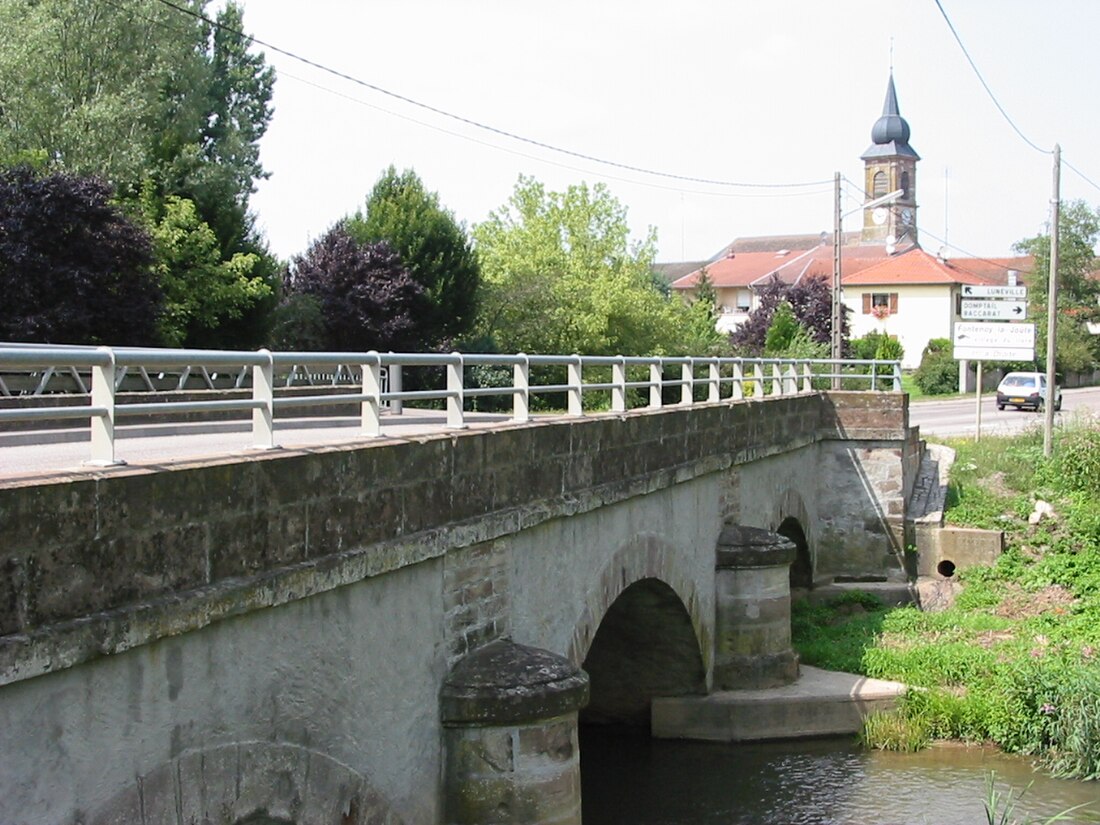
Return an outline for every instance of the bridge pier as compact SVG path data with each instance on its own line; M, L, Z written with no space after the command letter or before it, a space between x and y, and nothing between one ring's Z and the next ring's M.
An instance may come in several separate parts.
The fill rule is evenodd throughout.
M763 529L727 523L720 534L716 552L716 616L714 686L716 690L758 689L782 686L798 679L798 658L792 649L790 624L791 608L789 569L796 556L796 545L784 536Z
M469 654L457 663L444 683L441 700L444 729L444 818L449 825L581 825L580 757L577 726L578 712L589 699L588 675L565 659L547 651L499 639Z

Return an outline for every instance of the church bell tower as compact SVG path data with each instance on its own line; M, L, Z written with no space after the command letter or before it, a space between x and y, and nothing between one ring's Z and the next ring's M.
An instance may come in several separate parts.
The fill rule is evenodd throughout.
M916 245L918 241L916 213L916 164L920 157L909 144L910 127L899 111L893 77L891 71L882 114L872 128L872 144L861 157L865 164L865 203L895 191L901 189L903 194L892 203L872 208L865 208L861 244L884 244L900 249Z

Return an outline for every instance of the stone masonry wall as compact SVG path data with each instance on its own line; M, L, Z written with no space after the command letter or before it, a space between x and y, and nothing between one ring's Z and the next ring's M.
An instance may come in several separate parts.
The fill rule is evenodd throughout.
M825 440L869 438L894 444L905 438L903 397L891 394L838 393L548 420L484 431L464 431L403 440L382 439L332 447L239 455L157 469L126 467L0 485L0 572L0 685L206 626L222 619L334 589L385 572L501 539L550 519L589 511L697 477ZM468 610L470 600L494 599L503 612L505 594L456 592L450 603L453 656L459 653L458 635L476 642L504 632L490 605ZM465 562L457 554L448 564L456 585Z

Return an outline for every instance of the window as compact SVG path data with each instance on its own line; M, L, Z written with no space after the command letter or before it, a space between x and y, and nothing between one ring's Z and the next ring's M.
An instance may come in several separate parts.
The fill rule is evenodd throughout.
M888 194L888 182L886 173L883 171L877 171L872 178L872 184L873 190L872 194L874 198L879 198Z
M898 293L864 293L862 297L863 299L863 314L873 314L877 317L882 318L888 315L897 314L898 310Z
M739 289L737 293L736 303L738 311L745 312L750 312L752 303L750 290L746 289Z

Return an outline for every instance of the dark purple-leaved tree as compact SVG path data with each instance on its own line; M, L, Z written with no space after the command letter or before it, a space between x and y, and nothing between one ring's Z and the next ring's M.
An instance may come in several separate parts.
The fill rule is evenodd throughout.
M320 331L310 343L335 351L411 351L422 344L422 325L428 309L423 287L412 277L388 242L359 243L349 234L345 222L340 222L312 244L306 252L292 261L288 278L288 294L284 306L299 305L295 314L301 316L302 299L315 301ZM283 341L293 344L296 336L292 329Z
M749 315L745 323L730 334L730 341L735 351L747 356L756 356L764 352L768 330L771 325L777 307L784 302L791 304L796 319L807 331L814 342L828 345L831 339L831 289L827 279L821 277L805 278L794 284L788 284L774 276L757 289L759 304ZM842 315L842 340L848 341L848 319L845 311Z
M156 321L161 301L161 292L150 273L151 243L147 233L110 202L111 188L98 179L61 174L39 174L25 165L0 171L0 339L11 341L82 344L147 345L156 343Z

